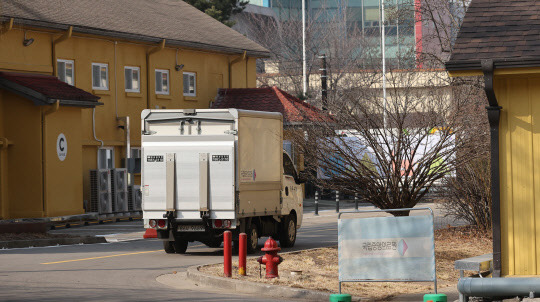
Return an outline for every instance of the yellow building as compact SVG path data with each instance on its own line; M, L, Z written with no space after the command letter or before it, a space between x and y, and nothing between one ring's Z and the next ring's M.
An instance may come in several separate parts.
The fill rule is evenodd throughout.
M522 275L540 275L540 77L540 44L538 44L538 31L540 23L535 7L539 4L534 1L473 0L467 11L450 60L446 65L451 76L459 77L468 76L483 76L487 98L489 103L487 108L491 131L491 148L494 276Z
M146 108L208 108L219 88L247 88L256 86L255 58L268 56L267 50L240 34L181 1L110 0L104 1L78 0L15 0L0 2L0 219L31 217L50 217L84 213L90 199L90 170L125 167L125 158L140 158L140 112ZM38 75L52 75L73 86L68 88L48 77ZM25 77L16 73L24 73L31 76Z

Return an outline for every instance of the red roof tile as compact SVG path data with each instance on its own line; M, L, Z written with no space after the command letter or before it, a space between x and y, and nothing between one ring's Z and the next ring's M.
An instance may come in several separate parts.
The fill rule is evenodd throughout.
M76 87L70 85L61 81L56 77L47 75L24 73L0 72L0 88L4 88L25 96L35 101L42 102L46 104L54 103L56 100L60 100L63 105L83 106L86 107L98 105L100 97L94 95Z
M225 89L219 89L216 101L212 104L211 108L231 108L282 113L284 118L284 123L289 124L322 121L331 119L325 115L317 108L283 91L276 87L268 88L247 88Z

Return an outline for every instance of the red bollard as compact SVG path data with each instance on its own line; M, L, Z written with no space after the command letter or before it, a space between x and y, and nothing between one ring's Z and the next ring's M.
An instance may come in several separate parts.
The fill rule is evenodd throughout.
M226 231L223 233L224 243L224 273L225 277L231 277L232 275L232 250L231 246L232 242L232 238L231 231Z
M246 264L247 246L247 235L246 233L243 233L239 234L239 266L238 271L239 275L244 276L246 276L247 270Z

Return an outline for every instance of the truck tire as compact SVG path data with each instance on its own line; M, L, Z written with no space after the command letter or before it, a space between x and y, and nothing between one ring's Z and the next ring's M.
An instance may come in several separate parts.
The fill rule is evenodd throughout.
M250 228L247 231L247 253L250 254L257 252L258 242L258 232L257 227L255 224L251 224Z
M180 254L185 254L186 251L188 246L188 242L186 239L180 238L175 238L175 241L173 242L174 246L175 253Z
M280 240L280 246L285 248L292 247L294 246L296 239L296 216L294 215L287 215L283 220L282 227L281 225Z
M172 241L163 241L163 243L164 251L168 254L175 253L174 242Z

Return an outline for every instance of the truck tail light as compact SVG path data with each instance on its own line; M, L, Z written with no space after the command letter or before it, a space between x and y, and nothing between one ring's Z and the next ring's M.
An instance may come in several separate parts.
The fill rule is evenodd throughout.
M156 228L157 224L156 220L152 219L150 220L149 221L149 226L152 228Z
M221 228L223 224L222 220L218 219L214 220L214 226L217 228Z
M158 228L165 228L166 226L166 220L162 219L158 220L157 224Z
M223 225L224 228L230 228L231 226L231 221L229 220L224 220Z

